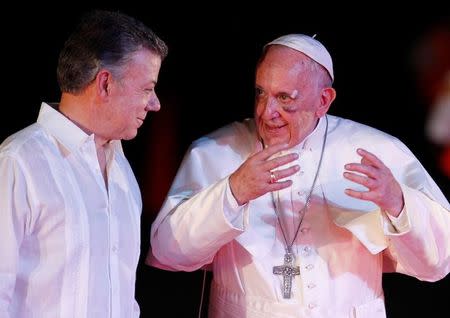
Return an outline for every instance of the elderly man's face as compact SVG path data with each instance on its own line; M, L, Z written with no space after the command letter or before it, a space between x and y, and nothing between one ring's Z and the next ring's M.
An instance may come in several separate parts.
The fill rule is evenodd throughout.
M288 143L293 146L299 143L309 134L313 131L320 117L324 115L328 109L330 103L324 100L323 91L318 82L318 77L311 65L309 58L300 52L283 46L274 45L269 48L263 61L259 64L256 74L255 118L259 134L265 145L271 145L279 143Z

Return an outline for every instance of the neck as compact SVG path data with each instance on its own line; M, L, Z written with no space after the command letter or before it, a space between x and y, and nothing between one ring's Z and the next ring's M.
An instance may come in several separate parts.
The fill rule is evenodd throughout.
M296 146L300 145L305 142L306 139L313 134L317 127L319 123L320 118L317 118L315 121L307 131L304 136L300 139L300 141L292 145L292 147L296 147Z
M68 93L63 93L59 105L58 110L73 123L87 134L89 135L94 134L94 138L97 148L103 146L111 140L102 136L100 136L98 128L97 129L94 127L100 127L98 120L95 122L92 121L98 119L98 117L92 114L92 109L96 107L93 105L91 100L88 94L84 94L76 95Z
M71 94L67 93L63 93L58 108L59 111L71 121L81 129L89 135L93 133L93 129L90 129L89 115L88 109L89 107L87 101L81 96Z

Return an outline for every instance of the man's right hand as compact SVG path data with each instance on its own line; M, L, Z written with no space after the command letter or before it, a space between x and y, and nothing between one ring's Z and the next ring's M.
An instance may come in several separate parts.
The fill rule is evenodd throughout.
M289 187L292 183L292 180L277 181L290 176L300 169L299 165L294 165L284 169L274 170L288 163L298 159L298 154L293 153L270 159L275 154L290 147L286 144L277 144L268 147L252 155L234 172L230 176L229 180L232 193L240 206L269 192L275 191Z

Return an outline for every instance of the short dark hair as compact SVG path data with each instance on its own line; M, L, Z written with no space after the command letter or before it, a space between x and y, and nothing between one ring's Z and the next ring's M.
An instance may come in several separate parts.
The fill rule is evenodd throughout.
M79 93L93 80L101 68L106 68L113 72L125 64L133 53L141 49L147 49L160 56L162 60L167 56L168 50L167 45L148 27L138 20L121 12L115 11L94 10L85 14L73 32L66 41L60 53L57 68L57 80L62 92Z

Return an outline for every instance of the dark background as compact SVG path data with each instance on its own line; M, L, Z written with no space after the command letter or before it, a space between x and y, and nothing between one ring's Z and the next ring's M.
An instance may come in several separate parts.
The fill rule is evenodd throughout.
M61 5L50 8L12 5L15 9L4 10L1 21L3 64L2 114L0 118L0 140L36 120L41 101L52 102L60 99L55 74L58 53L81 13L92 8L117 9L141 19L155 31L169 46L169 56L163 63L157 89L162 105L161 111L150 115L134 140L124 142L124 147L142 190L144 205L142 220L142 259L147 252L149 227L162 202L186 148L196 138L234 120L239 120L252 115L253 105L253 77L255 63L263 44L283 34L296 33L317 34L317 38L326 45L334 59L337 97L330 111L331 114L349 118L378 128L398 137L414 152L449 197L449 181L436 169L434 148L424 136L423 126L427 107L417 88L411 61L412 48L433 24L450 21L445 5L437 6L429 2L417 7L411 5L394 10L390 6L371 3L339 8L320 3L309 6L278 2L270 4L250 4L232 5L214 4L208 5L168 3L162 4L148 3L140 4L104 5L97 0L88 5ZM137 275L137 298L141 307L142 317L196 317L200 301L203 272L185 273L167 272L145 266L141 260ZM449 277L437 283L425 283L397 274L386 274L384 280L385 294L389 317L405 317L422 312L442 313L433 316L448 316Z

